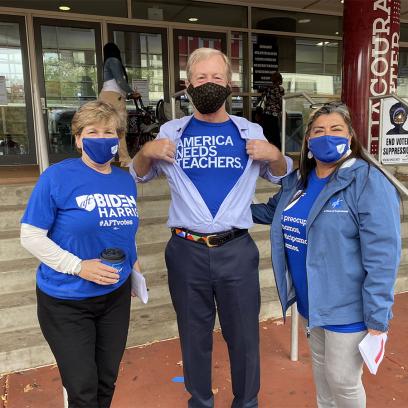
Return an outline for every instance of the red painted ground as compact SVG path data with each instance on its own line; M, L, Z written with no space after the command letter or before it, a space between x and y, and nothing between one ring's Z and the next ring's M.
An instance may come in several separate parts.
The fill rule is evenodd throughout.
M111 408L185 408L188 397L183 384L171 382L174 377L183 375L178 340L171 340L140 348L127 349L122 363L115 397ZM289 358L290 334L290 324L283 325L281 320L261 322L261 352L262 364L260 402L261 408L298 408L315 407L315 397L308 351L304 335L300 334L300 345L299 362L291 362ZM408 293L397 296L394 311L395 317L391 325L389 341L386 348L386 355L377 376L372 376L365 370L364 378L368 399L367 408L381 408L385 407L408 408ZM0 408L62 408L62 390L57 367L53 366L4 376L0 381L2 399ZM227 352L220 333L215 333L213 386L217 408L229 408L232 400Z

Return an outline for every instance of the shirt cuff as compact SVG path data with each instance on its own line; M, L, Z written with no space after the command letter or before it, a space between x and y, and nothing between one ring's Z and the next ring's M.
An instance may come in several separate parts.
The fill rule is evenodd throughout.
M293 168L293 161L290 157L286 156L284 156L286 163L287 170L285 174L281 176L277 176L273 175L269 167L269 165L267 165L267 169L264 177L271 182L275 184L279 183L281 179L285 177L292 172Z
M147 182L155 177L156 174L154 168L152 167L147 174L141 177L137 175L133 165L133 160L130 164L129 169L129 174L132 176L136 183L143 183Z

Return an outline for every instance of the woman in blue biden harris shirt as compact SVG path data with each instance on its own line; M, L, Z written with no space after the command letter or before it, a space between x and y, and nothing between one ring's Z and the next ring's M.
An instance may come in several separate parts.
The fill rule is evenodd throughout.
M118 148L118 135L125 129L121 118L111 105L98 101L84 104L75 114L72 121L72 130L77 148L82 152L81 158L65 160L48 168L41 176L33 191L22 219L21 234L21 244L41 261L37 271L37 291L38 317L41 329L57 361L63 384L67 391L70 408L109 408L113 395L119 366L125 347L129 323L132 271L139 270L135 242L135 236L138 226L137 195L135 183L129 174L110 165ZM106 248L118 248L124 252L124 258L117 260L114 267L101 262L100 255Z
M272 260L276 283L284 315L291 304L296 301L298 311L305 321L311 352L318 407L361 408L366 406L366 396L362 381L363 360L357 346L368 332L375 336L387 331L389 322L392 316L393 290L400 258L400 228L399 197L394 187L377 167L372 164L364 153L352 127L350 113L344 104L333 102L320 107L309 120L301 152L299 170L292 173L282 180L282 189L265 204L252 204L253 221L257 223L271 224Z

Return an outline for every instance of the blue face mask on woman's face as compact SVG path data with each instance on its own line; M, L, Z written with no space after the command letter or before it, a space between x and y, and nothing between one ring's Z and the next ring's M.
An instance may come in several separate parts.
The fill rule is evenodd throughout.
M92 138L84 137L82 140L83 149L92 161L99 164L104 164L108 162L113 159L118 150L119 139L117 137L111 138Z
M332 163L336 162L342 158L346 153L349 149L349 139L345 136L335 136L325 135L309 139L309 149L312 153L315 158L320 161L326 163Z

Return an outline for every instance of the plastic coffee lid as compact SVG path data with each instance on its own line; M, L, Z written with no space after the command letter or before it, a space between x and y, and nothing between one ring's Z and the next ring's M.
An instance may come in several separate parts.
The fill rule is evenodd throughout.
M118 248L107 248L102 251L102 252L100 256L101 259L112 262L121 262L125 260L125 255L124 251Z

